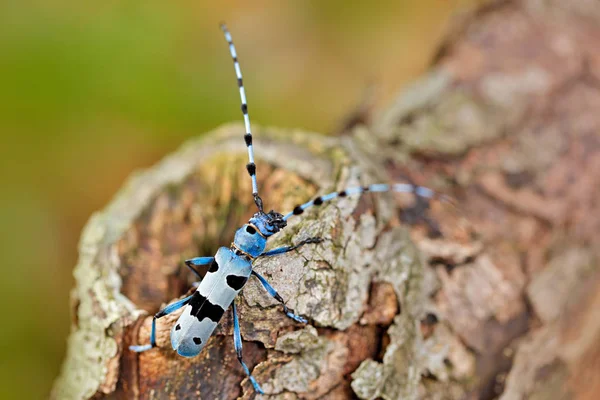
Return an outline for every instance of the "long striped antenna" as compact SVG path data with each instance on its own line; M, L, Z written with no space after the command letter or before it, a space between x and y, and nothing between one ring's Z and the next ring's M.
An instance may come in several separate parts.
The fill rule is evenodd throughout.
M229 31L224 23L221 23L220 26L228 43L231 56L233 60L241 101L241 110L243 115L246 133L245 133L244 138L247 148L249 161L246 168L252 180L252 188L254 200L260 212L263 212L263 203L258 193L258 188L256 174L256 166L254 160L251 129L246 97L240 66L238 60L236 49Z
M428 199L432 199L438 197L441 201L453 204L452 200L448 197L443 195L439 195L431 189L421 186L405 183L399 183L395 184L374 184L366 186L361 186L351 187L338 192L333 192L316 198L303 204L300 204L294 207L294 210L284 215L283 219L287 221L292 216L301 214L307 209L313 206L319 206L326 202L334 199L338 197L343 197L370 192L386 192L391 191L401 193L413 193L417 196Z

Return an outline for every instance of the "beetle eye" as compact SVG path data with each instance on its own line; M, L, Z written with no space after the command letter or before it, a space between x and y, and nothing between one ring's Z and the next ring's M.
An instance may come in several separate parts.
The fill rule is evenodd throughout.
M247 225L246 228L246 232L247 232L252 235L256 233L256 229L253 227L249 225Z

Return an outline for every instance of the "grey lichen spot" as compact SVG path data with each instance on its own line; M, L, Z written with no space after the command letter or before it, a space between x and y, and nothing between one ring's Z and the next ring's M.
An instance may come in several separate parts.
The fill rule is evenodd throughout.
M549 73L538 67L530 67L519 73L510 74L490 73L481 81L481 88L484 95L490 102L503 108L507 108L512 107L516 104L525 103L527 97L538 94L539 95L545 93L549 88L552 80Z
M294 355L291 361L276 370L275 376L269 383L269 393L280 393L284 391L299 392L307 392L310 388L310 383L316 380L320 374L324 360L332 345L325 337L319 337L315 328L310 325L301 330L285 334L278 338L275 348L280 351Z
M385 379L384 365L373 360L364 360L357 370L351 375L353 379L351 386L356 395L361 399L371 400L380 397Z
M418 150L430 148L434 148L438 151L449 154L458 154L464 151L470 146L478 144L484 140L494 138L496 133L493 129L488 129L485 116L486 110L465 92L453 91L446 96L436 109L436 111L428 121L426 116L421 121L421 129L417 129L408 140L407 145L412 149ZM422 140L417 139L419 134L425 134Z
M392 130L409 152L420 151L432 151L452 155L458 155L464 152L470 147L479 144L485 140L493 139L501 133L496 124L490 124L491 109L477 101L469 92L456 89L442 94L435 103L426 108L414 113L410 121L402 122Z
M275 350L290 354L297 354L303 351L313 350L323 345L324 338L319 337L317 330L313 327L308 325L303 329L291 332L283 335L278 338L275 346Z
M519 73L511 74L491 74L482 80L479 91L471 88L452 85L452 76L440 69L428 74L409 88L403 91L396 101L382 115L370 131L364 129L355 131L355 138L368 153L379 156L383 155L398 162L408 162L411 152L422 152L437 153L453 156L464 154L469 148L499 137L520 121L527 110L526 105L532 95L542 95L550 89L550 74L541 68L529 68ZM374 141L373 136L377 137L380 141Z
M417 81L407 87L402 89L402 93L397 98L393 104L377 118L378 122L375 129L380 137L387 139L391 139L394 137L388 136L394 132L392 128L398 124L398 122L425 108L429 107L436 102L441 94L447 90L452 80L450 74L441 69L430 72Z

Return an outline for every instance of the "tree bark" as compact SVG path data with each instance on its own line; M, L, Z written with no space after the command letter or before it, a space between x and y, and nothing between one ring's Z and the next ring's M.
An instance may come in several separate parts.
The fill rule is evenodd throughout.
M281 256L256 261L255 268L267 278L297 312L311 319L305 328L285 317L280 308L251 278L240 296L239 307L245 359L266 393L280 399L409 398L454 399L595 398L600 392L594 373L600 369L600 273L598 269L600 220L600 45L600 13L589 0L549 1L493 1L463 18L449 34L430 73L404 91L390 107L371 117L371 124L352 127L344 137L332 138L306 132L259 129L255 135L257 174L266 206L284 212L314 196L350 185L407 179L455 197L457 209L435 200L430 205L407 196L377 195L344 198L296 217L273 241L272 247L296 243L313 235L327 240ZM196 359L179 358L170 348L168 332L179 313L158 320L158 348L139 355L127 351L128 345L148 342L151 317L160 307L187 293L193 278L182 266L184 258L213 255L219 245L229 246L235 230L254 212L241 126L231 124L190 143L154 167L131 178L107 208L93 216L82 234L73 300L73 326L66 360L51 397L58 399L117 398L256 398L237 361L233 348L231 317L227 312L211 341Z

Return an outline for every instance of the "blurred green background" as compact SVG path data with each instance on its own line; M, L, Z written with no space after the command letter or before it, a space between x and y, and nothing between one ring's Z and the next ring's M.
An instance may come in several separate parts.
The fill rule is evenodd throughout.
M0 399L46 399L63 357L69 326L69 298L79 232L93 211L102 208L134 169L149 166L188 139L229 121L242 121L231 59L217 23L226 20L236 43L248 93L250 116L255 123L330 132L361 101L368 86L376 85L376 105L388 103L401 86L426 70L452 15L477 0L403 0L374 2L318 1L297 2L268 0L248 2L164 1L109 1L86 4L66 0L27 1L3 2L0 6L0 165L2 188L0 199L2 258L0 297L4 310L0 341Z

